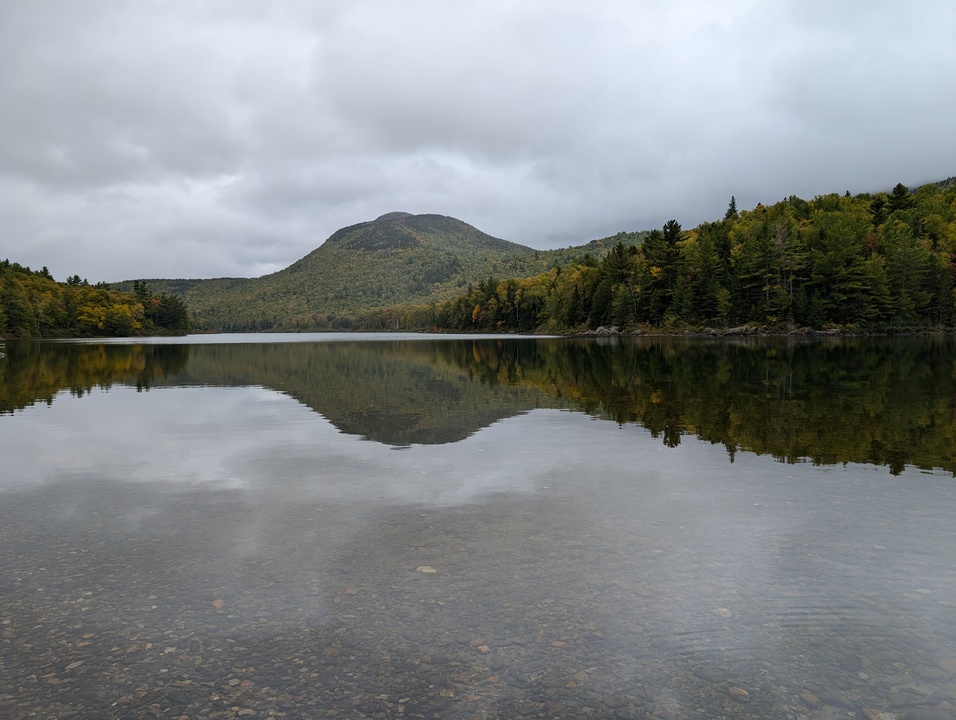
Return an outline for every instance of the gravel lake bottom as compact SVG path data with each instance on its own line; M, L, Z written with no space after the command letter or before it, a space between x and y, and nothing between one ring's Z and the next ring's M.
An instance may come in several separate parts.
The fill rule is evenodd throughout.
M611 471L603 459L554 471L534 492L495 491L458 506L384 502L375 496L313 496L305 479L253 493L237 487L169 489L75 478L68 484L7 493L0 512L0 714L4 718L519 718L904 718L912 720L956 717L956 605L951 478L910 471L896 478L869 468L822 469L753 457L706 471L699 465L666 476L650 452L649 468ZM569 414L543 413L559 425L574 420Z

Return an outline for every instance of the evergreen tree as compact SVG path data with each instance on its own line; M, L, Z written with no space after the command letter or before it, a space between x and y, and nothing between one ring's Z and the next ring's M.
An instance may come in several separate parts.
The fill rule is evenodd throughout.
M888 197L887 203L889 212L891 213L911 208L915 205L915 199L910 193L909 189L901 183L897 183Z
M677 243L683 237L680 223L673 219L666 222L661 231L655 230L650 232L642 246L644 258L640 280L644 297L639 315L645 320L653 324L660 324L671 307L677 282L680 253Z
M872 216L872 223L874 227L878 227L884 223L888 214L887 203L885 194L880 193L873 196L869 205L869 211Z
M732 195L729 205L724 217L724 220L734 220L738 218L738 212L735 197Z

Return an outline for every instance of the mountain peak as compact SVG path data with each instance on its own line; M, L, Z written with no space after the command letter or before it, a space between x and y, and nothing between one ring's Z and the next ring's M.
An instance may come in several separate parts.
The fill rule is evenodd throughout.
M417 248L429 248L433 251L446 251L452 253L479 249L510 253L531 253L530 248L489 236L461 220L437 214L413 214L405 212L390 212L371 221L367 221L337 230L322 247L370 252L391 251L406 251Z
M396 220L412 216L412 214L407 212L398 211L394 212L390 212L382 215L375 219L375 222L387 222Z

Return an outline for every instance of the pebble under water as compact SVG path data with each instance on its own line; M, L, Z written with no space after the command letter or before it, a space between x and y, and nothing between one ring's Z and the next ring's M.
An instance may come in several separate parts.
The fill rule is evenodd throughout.
M689 438L669 449L646 431L557 410L538 410L496 423L453 445L394 448L342 434L290 398L259 388L167 388L144 394L117 388L0 418L5 468L0 500L0 718L849 718L925 720L956 717L956 492L951 474L908 470L896 477L875 466L788 464L742 452L731 462L724 448Z

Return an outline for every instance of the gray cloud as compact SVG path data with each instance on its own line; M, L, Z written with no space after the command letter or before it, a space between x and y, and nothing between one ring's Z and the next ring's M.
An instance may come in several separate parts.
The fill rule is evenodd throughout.
M578 243L621 230L655 228L674 216L686 226L721 216L732 193L743 208L793 195L884 189L900 181L913 185L956 174L956 148L950 136L956 109L956 7L946 0L912 2L628 2L440 2L436 0L323 2L102 3L80 0L28 3L0 0L0 255L33 266L47 265L59 279L76 272L95 281L155 276L255 276L281 268L315 248L336 229L394 210L451 214L499 237L543 248Z

